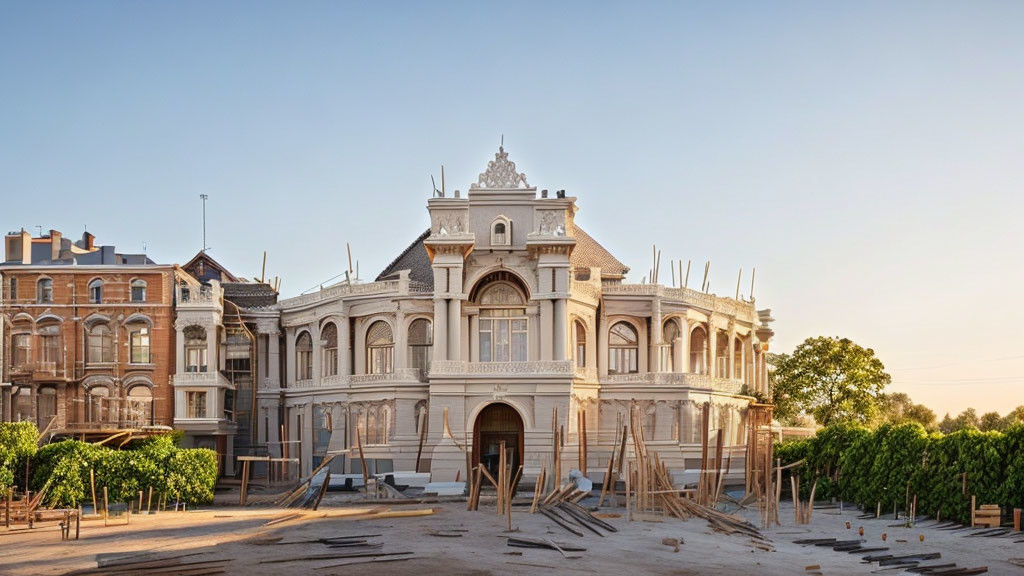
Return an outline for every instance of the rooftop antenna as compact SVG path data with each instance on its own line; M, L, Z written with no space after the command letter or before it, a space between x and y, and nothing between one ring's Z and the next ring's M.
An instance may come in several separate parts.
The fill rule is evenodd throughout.
M267 254L267 253L266 249L263 254L263 260L260 280L260 284L265 282L265 274Z
M352 259L350 245L349 243L346 243L346 247L348 255L348 265L349 263L348 271L350 275L353 270L352 263Z
M739 300L740 284L741 284L742 274L742 268L739 269L735 293L735 300Z
M503 144L504 136L502 133L501 136L500 147L504 148L503 147Z
M36 225L36 226L38 230L38 237L42 237L42 226L40 225Z
M674 260L670 260L670 269L672 280L672 287L675 288L676 286L676 276L675 271L676 269Z
M432 174L430 176L432 184L433 192L434 197L443 197L443 192L437 188L436 183Z
M688 279L690 271L691 264L691 260L688 260L687 263L686 273L684 283L684 288L688 288ZM682 275L682 264L680 259L680 272Z
M756 268L752 268L751 284L749 297L752 302L754 301L754 282L756 275Z
M444 197L445 195L445 180L444 165L441 165L441 178L442 182L441 191L441 196Z
M148 244L144 241L142 244L144 254L147 253Z
M208 198L208 194L199 194L203 204L203 243L201 251L203 253L207 252L208 247L206 241L206 213L205 209Z

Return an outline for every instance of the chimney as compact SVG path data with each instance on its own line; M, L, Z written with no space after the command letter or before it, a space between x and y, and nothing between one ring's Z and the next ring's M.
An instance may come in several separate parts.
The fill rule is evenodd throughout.
M50 260L55 261L60 259L62 235L59 231L51 229L50 232L50 241L51 251Z
M116 257L115 250L115 246L100 246L101 254L101 264L106 265L118 264Z
M87 231L83 233L82 242L82 248L88 251L94 251L94 244L95 236Z
M32 263L31 251L32 245L32 239L30 234L23 229L21 231L8 234L5 239L5 262L19 262L26 265Z

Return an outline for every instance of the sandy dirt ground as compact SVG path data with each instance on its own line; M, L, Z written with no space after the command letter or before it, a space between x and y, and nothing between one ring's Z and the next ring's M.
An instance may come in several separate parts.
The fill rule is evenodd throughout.
M431 516L381 519L317 518L314 512L307 518L265 527L266 522L291 514L292 510L222 506L184 512L133 516L130 525L104 527L102 520L82 522L81 540L62 542L55 523L38 524L31 531L21 527L0 530L0 575L60 574L97 567L97 560L148 553L170 556L192 553L187 559L227 559L227 573L253 575L309 574L490 575L553 573L619 576L647 574L664 575L809 574L808 566L819 565L821 574L849 575L878 573L879 565L861 563L861 556L792 542L804 538L855 539L863 526L865 545L889 547L893 555L940 552L941 558L926 563L955 563L962 567L988 566L990 574L1024 574L1024 570L1007 561L1024 556L1024 532L995 538L968 536L973 530L951 531L937 529L932 521L907 529L890 518L858 520L859 510L816 509L811 525L795 526L792 509L784 502L780 513L782 524L763 531L774 543L775 551L758 550L747 537L714 533L703 520L627 521L623 508L605 507L600 512L623 516L605 520L619 530L602 537L588 532L585 537L574 536L540 514L530 515L527 506L515 506L512 514L513 534L586 546L581 558L565 558L554 550L514 548L507 545L506 519L496 515L492 504L482 500L479 512L466 512L464 502L391 506L391 510L435 509ZM367 559L312 559L316 555L337 553L317 539L364 535L380 545L379 552L408 554L380 557L394 561L384 562ZM330 516L352 508L373 506L328 493L319 512ZM682 539L678 552L662 543L664 538ZM738 512L758 524L757 509ZM440 529L456 536L437 536ZM898 569L879 573L902 574Z

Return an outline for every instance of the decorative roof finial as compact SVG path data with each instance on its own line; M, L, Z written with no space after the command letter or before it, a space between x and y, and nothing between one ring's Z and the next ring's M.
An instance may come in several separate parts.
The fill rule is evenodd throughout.
M499 150L495 155L495 160L489 162L486 170L479 175L478 182L471 185L471 189L508 189L529 188L525 173L517 173L515 163L508 159L508 153L504 151L502 134Z

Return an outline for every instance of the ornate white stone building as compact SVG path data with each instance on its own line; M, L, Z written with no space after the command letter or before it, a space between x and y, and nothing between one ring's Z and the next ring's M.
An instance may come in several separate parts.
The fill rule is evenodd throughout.
M577 225L575 198L532 188L501 148L465 197L433 197L427 203L431 225L373 283L344 282L277 303L281 333L264 317L258 349L268 367L282 366L280 379L266 369L257 394L257 440L279 456L282 424L306 474L328 453L356 447L357 434L373 472L429 470L434 481L465 478L466 456L490 466L499 441L505 441L529 478L551 462L555 429L564 429L563 473L577 467L578 413L585 411L590 473L599 480L618 429L635 405L650 445L673 469L695 468L700 457L700 405L712 403L712 427L724 430L727 444L741 459L745 443L744 418L753 393L768 391L764 358L771 335L766 312L761 323L753 303L665 285L625 283L627 268ZM331 464L335 472L359 472L359 459L350 454Z

